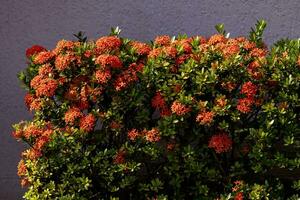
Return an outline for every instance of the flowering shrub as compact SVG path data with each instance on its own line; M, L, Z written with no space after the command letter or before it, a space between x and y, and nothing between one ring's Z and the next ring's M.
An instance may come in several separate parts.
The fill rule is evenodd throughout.
M265 27L265 21L259 21L252 30L248 39L244 37L229 38L221 24L216 27L219 33L207 38L200 36L188 37L183 35L173 38L166 36L159 36L150 44L119 37L119 29L114 29L110 35L102 37L95 41L88 41L81 33L77 35L78 41L59 41L55 49L49 50L39 46L34 46L26 51L29 67L18 75L28 92L25 98L25 103L29 110L34 112L34 119L14 125L13 137L28 144L28 148L23 153L18 168L18 174L21 178L21 185L28 187L24 199L236 199L298 199L300 190L299 117L300 40L281 40L268 50L262 40L262 34Z

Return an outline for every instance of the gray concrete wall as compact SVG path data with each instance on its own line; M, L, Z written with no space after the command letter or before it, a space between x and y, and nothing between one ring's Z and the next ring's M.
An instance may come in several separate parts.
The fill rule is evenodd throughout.
M172 35L180 33L209 35L215 33L214 24L225 22L226 29L233 36L246 35L257 19L262 18L267 19L268 25L265 36L268 44L282 37L289 37L293 38L300 37L300 0L294 0L176 0L135 0L59 0L1 0L0 9L0 127L0 200L21 199L24 190L20 188L16 174L16 168L23 145L14 141L10 134L11 130L11 124L30 117L23 103L24 92L19 86L16 74L26 67L24 50L34 44L39 44L48 48L53 48L57 41L61 39L73 39L72 34L80 30L85 31L90 38L96 38L109 32L111 26L119 26L123 29L122 36L143 40L148 40L159 34L168 34Z

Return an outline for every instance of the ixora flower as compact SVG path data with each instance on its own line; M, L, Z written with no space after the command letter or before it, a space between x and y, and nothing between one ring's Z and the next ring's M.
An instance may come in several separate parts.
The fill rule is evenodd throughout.
M191 109L187 106L176 100L177 101L174 101L171 107L171 111L179 116L185 115L187 113L191 111Z
M85 116L80 119L80 129L86 132L91 132L93 129L95 125L96 119L94 116L95 115L89 114Z
M78 41L59 40L54 49L47 50L42 47L34 46L27 50L26 54L28 67L18 75L27 91L24 100L26 106L34 116L32 120L23 121L13 126L12 136L17 140L26 143L27 147L22 153L17 173L20 177L22 186L27 188L24 199L165 199L261 199L299 199L297 172L299 162L297 145L299 141L299 97L300 57L298 40L282 40L268 50L261 37L266 22L260 20L247 37L230 38L222 25L216 25L218 33L209 37L180 35L176 37L161 35L148 42L144 42L119 37L120 29L114 29L110 35L101 37L97 41L89 40L81 33L76 35Z
M216 152L217 153L222 153L230 151L232 147L232 141L228 134L224 133L220 133L220 134L213 135L210 140L209 143L208 147L213 148Z
M209 111L205 111L200 113L199 113L196 119L196 121L203 125L207 125L211 123L215 114L213 113L215 112Z
M48 51L43 47L38 45L33 45L33 46L27 49L26 52L26 57L29 58L32 56L44 51Z
M121 38L119 38L115 36L107 36L99 38L96 42L96 52L100 54L105 53L107 53L114 50L118 50L120 47L122 43L120 39Z
M96 60L95 63L98 64L103 67L108 66L110 66L112 68L120 68L122 67L122 63L120 59L119 58L119 57L112 55L106 54L102 54L104 55L100 55Z

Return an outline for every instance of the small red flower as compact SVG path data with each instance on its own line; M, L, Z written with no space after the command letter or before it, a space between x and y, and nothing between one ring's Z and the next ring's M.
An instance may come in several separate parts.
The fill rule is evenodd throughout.
M161 139L160 137L159 130L156 128L154 128L150 130L145 132L145 137L147 141L152 142L157 142Z
M156 49L152 49L149 53L148 58L151 58L149 59L154 58L155 59L156 58L162 54L163 50L162 48L154 48Z
M235 195L234 200L243 200L243 194L244 193L240 192Z
M171 58L175 58L177 54L177 52L176 48L171 46L166 46L168 47L164 47L163 50L165 54L166 55Z
M21 186L24 187L29 186L30 182L29 182L28 178L22 178L20 182Z
M44 47L37 45L33 45L33 46L27 49L26 52L26 57L28 58L43 51L47 51Z
M72 107L74 108L70 108L65 114L65 115L64 119L67 124L73 124L77 118L78 119L81 118L83 114L82 113L80 109L76 107Z
M20 177L25 175L27 171L27 168L23 159L21 160L20 161L18 165L18 172L17 173L19 177L20 175Z
M126 151L124 150L119 150L115 156L113 162L115 164L121 164L125 163L125 159Z
M36 96L39 97L43 96L52 97L54 95L56 90L58 86L58 82L56 80L49 78L45 78L47 79L42 80L40 84L36 88Z
M258 48L255 48L251 50L250 55L252 57L262 57L266 56L267 53L266 50Z
M209 143L208 147L211 148L213 148L216 152L217 153L221 153L230 151L232 147L232 141L228 134L224 133L220 133L220 134L213 135L210 140Z
M44 64L49 61L53 58L54 58L55 55L52 52L48 51L42 51L37 54L36 55L34 59L34 63L37 64Z
M167 35L163 35L161 36L157 36L155 39L154 44L156 45L165 46L170 44L171 42L171 38Z
M133 129L129 131L128 134L128 138L133 141L139 136L139 131L135 129Z
M42 135L43 134L43 130L35 125L33 124L31 124L27 126L24 131L23 136L27 139L29 139L31 137L38 137Z
M152 107L155 108L164 108L166 103L163 97L160 92L156 92L155 96L152 98L151 103Z
M59 69L57 70L62 71L70 67L72 60L73 62L76 58L72 55L70 54L66 54L64 55L61 54L57 56L55 60L55 65L56 69Z
M53 73L53 69L50 64L44 64L46 65L42 65L39 69L39 70L38 74L42 76L49 76L49 74Z
M110 51L117 50L120 48L122 42L121 42L120 38L119 38L115 36L106 36L102 37L96 41L96 51L98 54L109 53Z
M104 70L97 70L95 73L95 77L97 82L101 84L105 84L106 83L111 79L111 71L108 69Z
M185 105L180 102L176 100L177 101L174 101L171 107L171 111L179 116L185 115L187 113L191 111L191 109Z
M196 119L196 122L198 122L202 125L207 125L211 123L213 119L214 115L214 112L212 111L206 111L199 113Z
M216 34L214 35L213 35L209 38L208 43L210 45L214 45L219 43L223 43L226 42L227 39L223 36L225 35L220 34Z
M35 96L33 94L27 93L24 98L24 100L25 104L28 109L30 108L30 106L34 100L35 98Z
M257 91L257 86L251 82L250 81L245 83L242 86L241 90L241 94L245 94L248 98L253 98L255 95Z
M54 50L54 51L56 55L63 52L64 51L69 50L73 50L74 46L75 48L76 43L72 42L74 41L61 40L59 41L58 42L55 49Z
M131 42L130 44L134 50L135 50L137 54L142 55L148 55L151 50L150 46L145 43L140 42L136 41Z
M119 57L113 55L105 54L103 55L98 56L95 62L97 64L101 65L102 67L109 66L113 68L120 68L122 67L122 63L120 59L119 58Z
M120 91L122 90L132 83L138 80L138 77L136 71L136 63L134 63L130 65L127 70L125 70L120 74L116 77L116 79L114 83L114 88L115 86L116 91Z
M95 115L89 114L85 116L80 119L80 124L79 122L80 128L80 129L86 132L91 132L94 128L96 120L97 119L93 116Z
M253 99L249 98L241 98L243 99L239 99L238 102L237 108L240 112L245 113L249 113L251 110L251 106L253 103L254 102Z

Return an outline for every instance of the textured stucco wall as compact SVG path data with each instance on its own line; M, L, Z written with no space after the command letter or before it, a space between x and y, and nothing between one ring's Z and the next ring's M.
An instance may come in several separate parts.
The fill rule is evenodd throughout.
M10 137L11 124L30 117L23 104L24 92L20 89L16 74L26 66L24 52L26 48L34 44L39 44L51 49L59 39L73 39L72 34L80 30L85 31L90 38L96 38L109 32L111 26L119 26L123 29L122 36L143 40L148 40L159 34L168 34L172 35L180 33L209 35L215 33L214 24L225 22L226 29L233 36L243 35L247 34L250 27L254 25L257 19L263 18L269 21L265 36L268 44L269 44L281 37L288 37L295 38L300 36L300 0L193 0L157 0L153 1L149 0L118 0L33 0L1 0L0 11L0 128L0 200L20 199L24 191L20 189L16 172L16 167L23 146Z

